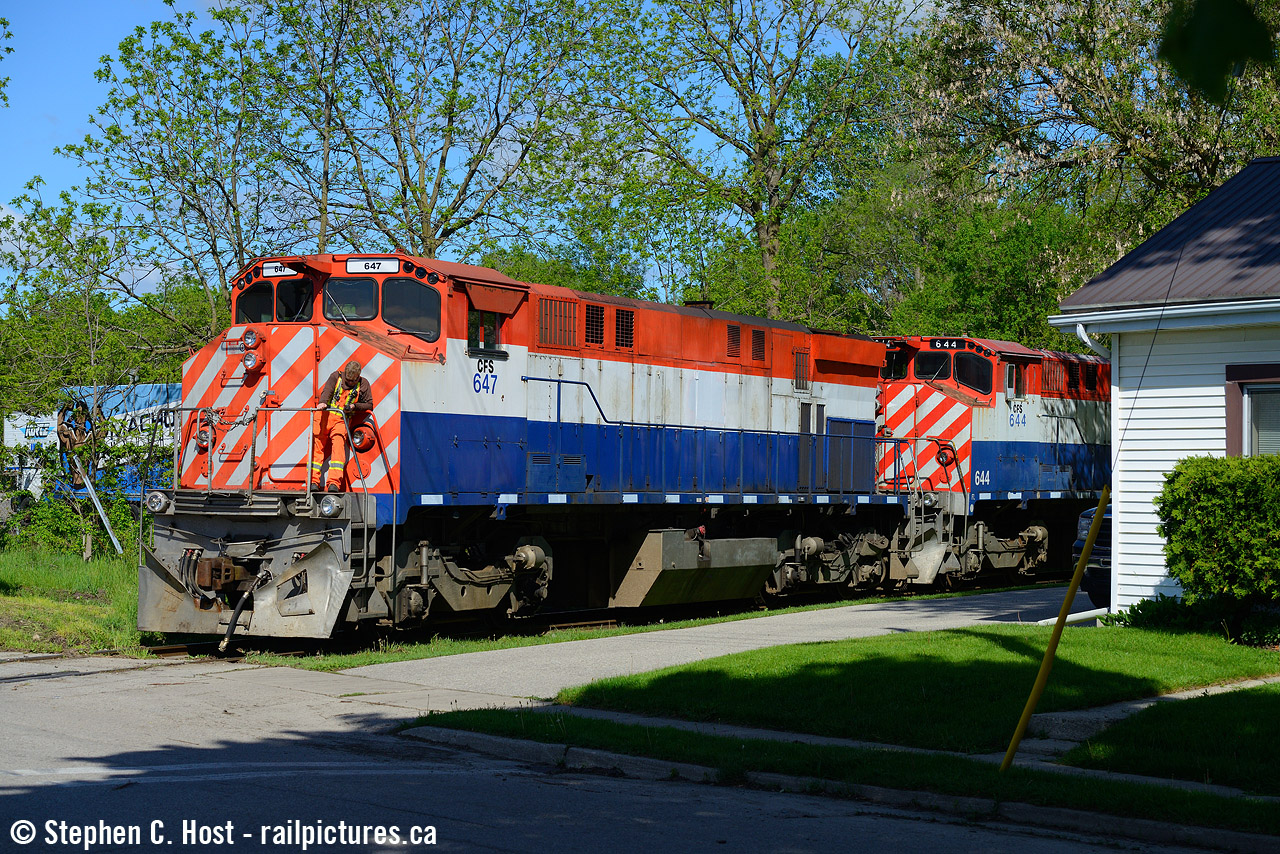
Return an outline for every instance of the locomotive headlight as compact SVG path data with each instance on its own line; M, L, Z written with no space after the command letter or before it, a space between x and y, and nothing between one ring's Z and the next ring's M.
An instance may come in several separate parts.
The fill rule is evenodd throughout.
M251 350L255 348L261 343L261 339L257 331L253 329L247 329L242 336L242 341L243 345L247 350Z
M246 372L251 372L257 370L261 364L261 359L258 353L251 351L245 353L242 359Z
M146 496L145 505L149 512L156 515L163 513L168 509L170 502L168 497L165 493L158 491L152 491Z
M343 508L343 501L339 496L330 494L325 496L321 501L319 505L319 509L320 515L326 518L332 518L337 516Z

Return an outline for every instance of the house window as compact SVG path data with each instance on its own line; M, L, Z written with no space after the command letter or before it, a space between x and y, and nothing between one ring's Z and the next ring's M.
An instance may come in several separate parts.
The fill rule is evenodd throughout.
M1280 453L1280 363L1225 365L1225 395L1226 451L1229 456L1242 456L1270 453Z
M1243 420L1245 427L1242 450L1244 456L1280 453L1280 385L1267 384L1265 385L1247 385L1242 388Z

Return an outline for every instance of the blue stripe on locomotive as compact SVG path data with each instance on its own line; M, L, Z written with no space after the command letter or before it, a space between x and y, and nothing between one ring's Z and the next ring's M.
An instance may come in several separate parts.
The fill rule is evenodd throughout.
M476 496L476 503L494 503L499 494L564 493L572 502L589 500L587 493L697 493L774 495L804 493L869 494L874 486L874 422L848 421L849 436L826 436L632 424L583 425L502 417L403 412L401 426L401 490L406 493ZM801 474L802 443L808 444L808 477Z
M1079 491L1094 491L1102 489L1110 480L1110 446L1103 444L1060 444L1054 443L973 441L971 453L974 492ZM981 477L981 473L989 473L989 482Z

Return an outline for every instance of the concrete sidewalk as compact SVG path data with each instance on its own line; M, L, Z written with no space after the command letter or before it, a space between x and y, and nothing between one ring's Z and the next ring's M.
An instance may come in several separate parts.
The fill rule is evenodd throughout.
M827 641L911 631L926 631L998 623L1030 623L1057 615L1067 588L1055 586L943 599L904 600L775 615L695 627L366 666L343 671L345 675L420 686L419 692L395 694L395 704L416 703L418 708L443 709L526 706L530 699L552 698L562 689L613 676L628 675L744 651L786 644ZM1072 611L1091 610L1086 597L1078 596Z

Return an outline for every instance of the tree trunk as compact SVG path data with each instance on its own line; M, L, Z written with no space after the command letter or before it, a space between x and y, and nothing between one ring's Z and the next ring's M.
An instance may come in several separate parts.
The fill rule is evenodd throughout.
M760 219L756 228L764 275L764 283L766 290L766 318L777 319L780 315L780 308L782 285L777 266L778 256L780 252L780 225L773 217L765 216Z

